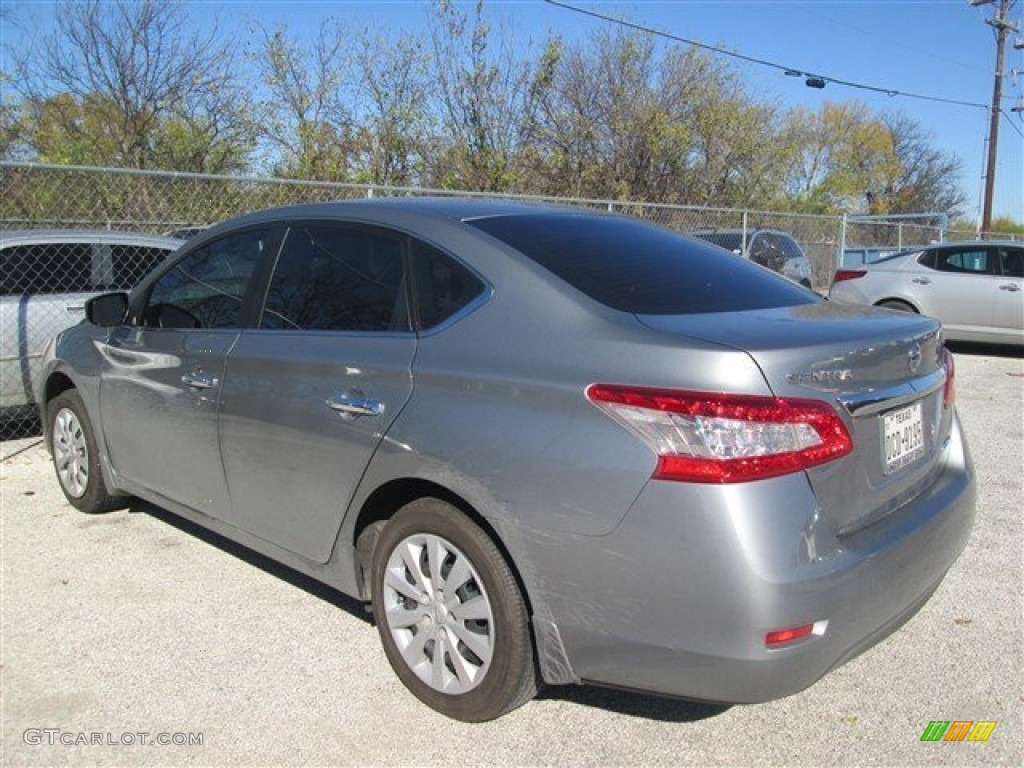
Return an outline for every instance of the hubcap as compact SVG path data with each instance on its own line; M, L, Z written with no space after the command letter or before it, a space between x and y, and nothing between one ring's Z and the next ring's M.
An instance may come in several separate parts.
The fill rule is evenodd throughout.
M67 408L62 408L55 417L53 432L53 445L54 459L59 479L64 491L73 498L81 498L85 493L88 485L89 473L88 465L89 461L88 448L82 427L75 413Z
M393 550L387 562L383 591L387 627L406 664L425 683L435 690L455 695L470 691L482 682L492 661L494 645L494 625L492 608L481 579L471 561L449 541L432 534L416 534L405 539Z

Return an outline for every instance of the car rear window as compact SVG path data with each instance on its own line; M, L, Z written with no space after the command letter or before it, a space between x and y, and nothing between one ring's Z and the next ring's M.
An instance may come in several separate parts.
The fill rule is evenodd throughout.
M813 303L819 300L804 289L741 258L725 253L707 244L651 224L622 217L544 213L476 219L465 222L518 250L591 298L613 309L639 314L685 314L742 311Z

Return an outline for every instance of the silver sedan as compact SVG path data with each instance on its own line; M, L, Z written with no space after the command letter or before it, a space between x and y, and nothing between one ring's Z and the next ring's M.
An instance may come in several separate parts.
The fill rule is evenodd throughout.
M974 519L975 474L954 407L953 364L935 319L839 305L720 248L638 220L565 208L481 201L396 199L301 206L253 213L201 233L129 295L114 292L89 301L86 322L61 334L46 355L39 396L59 482L69 502L86 513L101 512L136 495L371 604L384 650L397 675L420 700L451 717L471 721L492 719L530 700L540 685L601 684L712 701L759 702L795 693L894 631L922 606L964 548Z
M836 272L830 294L833 300L872 305L927 315L941 320L947 339L962 341L1017 345L1024 344L1024 244L1016 242L973 241L948 243L899 253L855 269L841 269Z

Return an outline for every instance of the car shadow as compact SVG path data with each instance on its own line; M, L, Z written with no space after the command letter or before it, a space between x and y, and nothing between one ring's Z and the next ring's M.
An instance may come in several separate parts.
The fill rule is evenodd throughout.
M682 723L694 722L719 716L729 710L732 705L711 703L666 697L653 694L589 685L579 686L558 686L546 688L537 697L542 700L557 700L634 717L657 721Z
M323 583L229 539L170 512L140 499L132 499L128 511L132 514L145 514L200 540L320 599L371 625L373 620L364 603L349 596Z
M999 345L970 342L961 342L947 341L946 345L953 353L977 356L989 356L1020 359L1024 357L1024 346Z

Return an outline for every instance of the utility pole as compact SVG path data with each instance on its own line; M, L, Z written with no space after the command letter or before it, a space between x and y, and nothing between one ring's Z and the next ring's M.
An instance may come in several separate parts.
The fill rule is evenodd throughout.
M1004 64L1005 45L1008 34L1011 30L1016 31L1017 27L1009 21L1010 0L999 0L999 7L994 17L985 22L996 29L997 42L995 72L990 121L987 163L984 192L982 219L980 229L983 236L991 230L991 226L997 156L998 133L1001 114L1002 85ZM994 0L967 0L972 5L986 4Z

